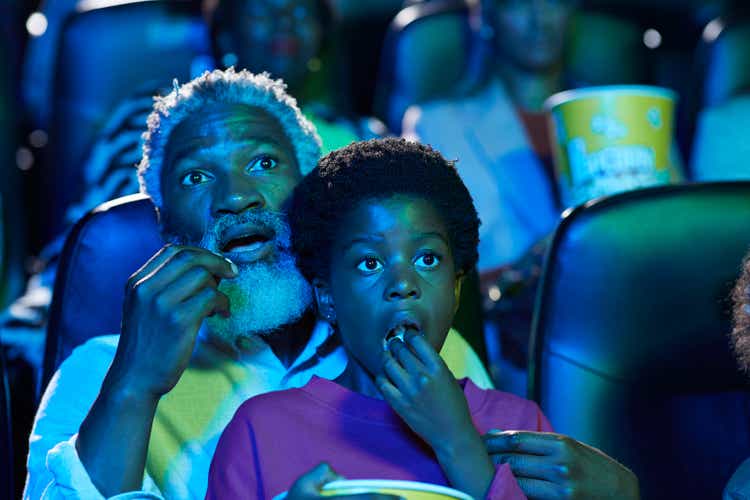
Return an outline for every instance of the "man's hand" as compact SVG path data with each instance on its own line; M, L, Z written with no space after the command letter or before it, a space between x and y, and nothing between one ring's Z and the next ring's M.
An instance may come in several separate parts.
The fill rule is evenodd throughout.
M326 483L344 478L334 472L332 468L326 463L321 463L297 479L290 489L285 500L314 500L322 498L331 498L342 500L396 500L400 498L396 496L383 494L367 494L326 496L326 497L321 496L321 490Z
M391 341L389 351L384 354L383 373L376 376L376 383L384 398L414 432L430 445L451 484L477 498L483 497L492 480L494 469L478 433L473 425L465 396L458 383L439 355L423 336L407 333L405 343L398 340Z
M632 499L640 499L637 477L627 468L597 449L560 434L525 431L489 431L483 438L494 463L508 463L522 490L530 500L567 499L599 499L603 498Z
M227 260L204 249L172 245L166 245L128 280L124 304L122 330L117 352L107 379L114 379L126 385L130 392L157 399L174 387L188 364L201 323L208 316L215 314L229 315L229 302L227 297L217 289L221 279L236 277L236 267Z
M205 317L215 313L229 314L228 298L217 290L219 279L237 276L233 265L223 258L202 249L167 245L130 278L127 285L123 314L123 323L116 353L98 396L80 427L76 444L79 456L93 483L104 497L141 489L153 417L160 398L176 384L188 364L200 325Z

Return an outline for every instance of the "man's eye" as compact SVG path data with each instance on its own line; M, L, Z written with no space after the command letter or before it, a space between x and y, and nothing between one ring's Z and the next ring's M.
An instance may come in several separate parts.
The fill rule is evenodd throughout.
M377 259L373 257L366 257L359 262L357 266L358 270L368 273L379 271L383 267L381 262Z
M440 257L432 253L427 253L420 256L415 260L415 264L418 268L429 269L433 269L437 267L440 262Z
M278 165L278 161L274 158L268 155L261 155L249 161L248 167L248 171L257 171L270 170L276 168Z
M199 171L192 171L182 176L180 181L183 186L194 186L208 181L212 178L204 173Z

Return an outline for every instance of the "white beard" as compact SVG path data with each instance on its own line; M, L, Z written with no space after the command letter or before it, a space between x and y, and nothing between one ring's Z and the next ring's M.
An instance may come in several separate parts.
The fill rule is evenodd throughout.
M238 347L241 340L269 334L282 327L299 319L313 302L312 288L296 266L294 257L291 253L290 228L283 214L263 210L243 212L239 215L225 215L211 222L201 241L196 243L186 242L184 238L167 235L167 239L176 244L197 246L218 254L220 253L219 243L222 232L231 225L251 223L271 227L275 232L276 248L271 260L264 260L246 264L238 264L239 274L235 279L221 279L218 289L230 299L230 318L215 315L206 319L207 333L223 343Z

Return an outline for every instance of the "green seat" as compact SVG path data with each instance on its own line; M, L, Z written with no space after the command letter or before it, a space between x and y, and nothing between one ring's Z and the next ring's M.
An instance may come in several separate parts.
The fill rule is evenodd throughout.
M728 343L730 304L728 297L750 243L750 182L679 185L635 191L593 201L566 214L556 231L547 256L537 300L530 349L529 396L538 402L556 430L596 446L629 466L640 477L642 498L719 499L723 486L737 465L750 455L750 396L747 378L739 374Z

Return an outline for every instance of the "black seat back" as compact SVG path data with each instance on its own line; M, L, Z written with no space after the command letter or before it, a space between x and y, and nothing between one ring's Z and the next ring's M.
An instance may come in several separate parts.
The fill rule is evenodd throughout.
M137 91L169 86L175 77L181 82L187 81L209 53L208 30L193 2L170 0L126 2L105 7L96 7L100 2L80 2L83 8L67 19L61 31L53 90L54 98L44 172L39 173L37 198L46 200L35 225L40 233L36 237L44 244L60 233L66 208L81 197L83 186L83 166L91 146L117 104Z
M0 348L0 495L4 498L12 499L15 495L14 488L14 467L13 440L10 404L10 393L4 351Z
M59 365L75 347L94 336L119 333L125 289L128 278L152 257L163 244L158 228L155 207L145 195L131 195L102 205L88 214L76 224L67 238L58 267L49 318L41 387L44 388Z
M728 297L750 243L750 182L671 186L633 191L589 203L567 214L557 229L547 257L536 305L530 357L529 390L557 430L597 447L629 466L639 476L643 498L717 499L735 467L750 454L750 398L747 379L738 372L728 343L730 305Z

